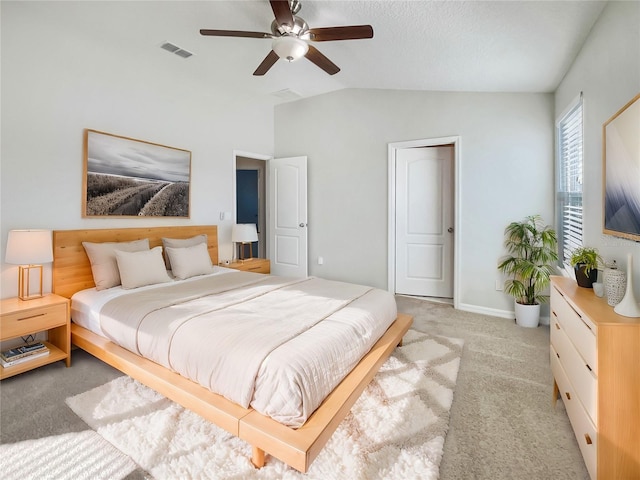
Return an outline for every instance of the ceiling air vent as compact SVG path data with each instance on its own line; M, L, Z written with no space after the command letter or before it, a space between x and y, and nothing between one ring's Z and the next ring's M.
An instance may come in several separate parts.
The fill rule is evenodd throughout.
M164 42L160 47L163 49L175 54L183 58L188 58L193 55L193 53L181 48L176 45L169 42Z
M187 58L193 55L192 53L188 51L183 49L180 49L174 52L174 53L179 56L183 58Z

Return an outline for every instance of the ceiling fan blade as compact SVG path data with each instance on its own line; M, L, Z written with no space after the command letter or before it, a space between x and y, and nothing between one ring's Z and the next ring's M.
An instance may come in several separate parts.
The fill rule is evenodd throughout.
M309 49L306 55L305 54L306 58L330 75L334 75L340 71L340 68L336 65L318 50L310 44Z
M310 37L311 41L330 41L341 40L364 39L373 38L373 29L371 25L355 25L353 26L341 26L335 27L315 28L309 29Z
M270 0L270 2L276 21L278 25L287 25L293 28L294 24L294 20L290 5L288 0Z
M271 38L274 36L272 34L263 32L239 31L233 30L221 30L201 29L200 34L204 36L212 36L235 37L260 38Z
M276 62L280 58L272 49L269 54L265 58L253 73L254 76L261 76L265 74Z

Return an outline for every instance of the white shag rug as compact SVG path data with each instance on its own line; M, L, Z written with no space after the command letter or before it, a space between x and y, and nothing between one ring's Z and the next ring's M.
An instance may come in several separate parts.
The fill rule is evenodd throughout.
M251 446L125 375L95 389L67 399L69 407L102 436L158 480L167 479L336 479L407 479L434 480L438 478L439 468L463 343L460 339L433 336L409 330L402 344L385 363L305 475L267 455L263 469L255 469L250 462Z
M0 445L0 471L3 479L71 480L110 480L123 478L137 468L133 460L118 450L92 429L76 432Z

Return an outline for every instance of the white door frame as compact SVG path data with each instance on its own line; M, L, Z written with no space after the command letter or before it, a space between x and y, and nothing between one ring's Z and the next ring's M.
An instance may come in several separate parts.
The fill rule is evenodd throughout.
M458 308L459 262L459 240L461 232L460 223L460 170L459 165L461 142L460 136L443 137L391 143L388 144L388 270L388 290L394 294L396 289L395 279L396 257L396 240L395 236L396 220L396 153L398 149L450 145L454 145L454 170L453 175L454 181L453 204L454 216L454 263L453 286L453 298L454 308Z
M237 157L244 157L252 159L265 161L265 167L267 161L271 160L273 156L248 152L237 150L233 150L232 199L233 197L232 220L235 225L237 219L237 209L236 205L237 199L236 171L237 167ZM266 195L265 202L267 202L265 212L266 212L265 225L265 256L268 257L269 247L269 241L270 231L269 222L270 214L268 206L268 178L265 178L265 193ZM235 245L232 245L233 258L235 258ZM268 165L265 169L265 175L268 175Z

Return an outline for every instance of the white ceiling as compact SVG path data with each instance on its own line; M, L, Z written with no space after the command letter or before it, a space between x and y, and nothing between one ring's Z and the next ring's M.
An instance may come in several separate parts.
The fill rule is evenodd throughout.
M312 27L369 24L374 28L374 39L314 43L316 47L342 69L337 75L330 76L305 59L290 64L280 59L264 77L251 76L254 70L271 49L271 41L267 39L204 37L199 34L200 28L260 31L269 32L273 14L267 0L215 1L50 2L47 9L55 8L57 14L47 20L60 22L60 28L72 28L97 42L105 42L127 54L155 64L154 68L182 69L191 86L240 93L252 97L289 89L305 97L345 88L369 88L447 91L506 92L553 92L576 56L606 1L506 1L302 0L300 15ZM196 54L187 60L158 48L166 40Z

